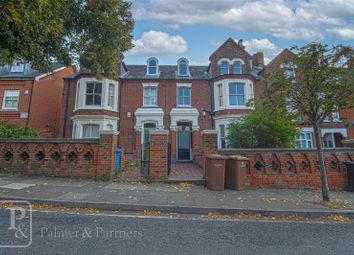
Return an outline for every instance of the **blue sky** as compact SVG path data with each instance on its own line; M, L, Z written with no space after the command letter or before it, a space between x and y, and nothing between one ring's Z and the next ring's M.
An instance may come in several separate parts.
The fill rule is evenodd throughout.
M175 64L180 57L186 57L193 65L207 65L209 56L215 51L220 44L230 37L236 40L243 39L247 50L252 54L258 51L264 52L266 62L275 57L282 49L296 45L301 45L315 41L330 44L342 44L354 46L354 0L207 0L132 0L132 10L135 21L134 40L135 48L126 53L125 63L130 64L145 64L148 57L155 56L159 59L160 64Z

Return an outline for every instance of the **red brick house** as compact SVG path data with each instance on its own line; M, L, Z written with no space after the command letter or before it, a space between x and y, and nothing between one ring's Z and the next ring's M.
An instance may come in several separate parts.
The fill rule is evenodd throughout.
M58 137L58 133L59 119L63 94L64 82L63 78L77 71L73 66L66 67L62 65L54 65L51 73L45 73L32 69L30 65L17 63L15 66L0 66L0 120L15 123L22 125L27 125L39 132L42 137Z
M169 130L169 141L171 145L171 156L174 161L191 161L200 155L201 135L201 130L217 129L219 133L219 148L225 147L226 128L229 121L236 117L244 115L250 110L246 105L248 100L253 99L254 95L261 92L258 82L261 78L260 74L263 69L263 53L258 53L252 56L246 51L240 40L237 44L231 37L210 56L210 66L190 66L188 60L184 58L179 59L175 65L160 65L157 58L149 58L146 65L126 65L122 62L120 79L112 80L104 79L99 81L87 72L81 72L65 78L66 82L64 93L63 108L60 131L60 136L78 138L97 137L99 130L113 129L119 131L119 146L124 148L125 154L139 155L144 150L143 145L149 143L149 131L157 129ZM91 97L98 98L93 104Z
M171 147L171 156L173 161L188 161L197 160L201 153L201 131L213 129L218 131L218 148L226 148L227 127L232 120L248 113L251 109L246 103L257 95L261 94L263 89L260 83L262 76L266 69L279 68L281 62L291 55L291 51L285 50L265 67L262 52L251 55L246 51L241 40L237 42L230 38L210 56L210 64L206 66L192 66L185 57L177 60L175 65L160 65L158 59L153 57L148 59L146 65L126 65L123 61L120 67L120 77L114 80L106 79L98 80L87 71L79 72L65 78L64 95L59 136L69 138L97 138L100 130L112 130L119 131L119 146L123 148L126 155L139 156L144 156L144 145L149 144L149 135L152 130L168 130ZM323 128L323 134L333 134L332 139L325 142L329 145L340 146L338 134L343 138L349 135L342 122L331 119ZM303 127L304 137L298 137L299 147L306 147L314 144L310 128ZM308 135L312 143L308 142Z
M339 112L334 113L333 116L325 120L321 127L321 134L323 138L323 146L326 148L330 148L343 147L342 141L348 138L353 139L354 131L353 121L354 119L354 109L344 109ZM310 126L301 127L301 135L297 139L297 146L300 148L311 148L315 147L315 137L313 128ZM265 72L270 72L273 70L280 70L282 62L290 60L294 55L294 53L287 49L284 49L281 53L276 56L265 68Z

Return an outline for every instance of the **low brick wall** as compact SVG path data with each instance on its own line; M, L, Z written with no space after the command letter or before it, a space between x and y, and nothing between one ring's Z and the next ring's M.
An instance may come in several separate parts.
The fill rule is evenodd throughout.
M220 150L219 153L223 155L239 155L247 157L249 161L246 186L254 187L281 187L302 188L306 187L321 188L320 172L318 166L316 150L294 149L234 149L232 150ZM347 184L347 175L345 166L343 161L354 160L354 148L342 148L338 149L325 150L324 154L325 158L325 162L329 185L330 189L335 190L343 190Z
M29 175L56 176L67 177L113 177L115 166L115 150L117 146L117 134L112 132L105 132L101 134L99 139L90 140L56 139L0 139L0 173L20 174Z

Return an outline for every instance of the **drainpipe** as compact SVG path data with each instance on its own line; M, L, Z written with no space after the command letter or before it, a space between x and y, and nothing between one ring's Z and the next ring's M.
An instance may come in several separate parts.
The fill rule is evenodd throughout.
M211 108L211 112L214 114L210 114L211 118L211 124L213 131L215 128L215 122L214 118L215 114L214 109L215 111L214 102L214 95L213 82L210 80L208 81L209 85L210 93L211 97L210 100Z
M32 99L34 87L35 80L33 80L32 83L30 96L29 101L28 110L28 114L26 123L27 127L29 124L31 109Z
M122 93L121 93L123 85L123 81L119 79L118 80L118 95L119 93L118 97L119 103L118 107L119 117L117 128L120 133L120 128L123 115L122 117L122 114L121 108L122 102L121 104ZM121 135L119 133L118 137L118 141L117 142L119 147L120 145L120 139Z
M67 120L68 106L69 96L71 84L71 81L68 82L66 97L65 109L64 113L63 128L63 137L61 138L65 138L66 132L66 124Z

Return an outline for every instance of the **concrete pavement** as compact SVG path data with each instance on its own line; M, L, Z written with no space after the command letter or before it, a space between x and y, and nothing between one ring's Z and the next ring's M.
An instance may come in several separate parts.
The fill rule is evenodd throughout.
M190 213L203 214L211 212L230 213L258 213L266 215L294 214L309 217L318 217L329 214L339 214L354 218L354 193L346 192L331 192L332 201L329 205L321 203L321 193L317 190L260 189L251 189L243 191L234 191L230 190L220 191L211 191L202 186L187 184L189 183L175 184L153 183L152 184L134 183L99 182L84 180L61 178L47 178L1 175L0 180L0 199L21 199L28 200L33 203L38 203L58 205L69 207L95 208L105 210L119 210L132 211L153 210L165 212Z

